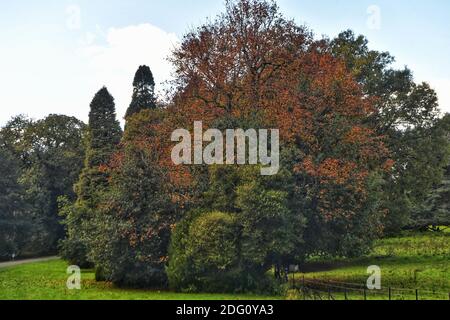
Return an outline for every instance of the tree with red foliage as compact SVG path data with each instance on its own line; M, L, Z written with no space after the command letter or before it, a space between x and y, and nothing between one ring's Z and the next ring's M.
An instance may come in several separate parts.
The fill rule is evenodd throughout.
M210 216L212 210L219 210L237 224L238 233L232 242L239 254L232 269L221 270L209 265L210 270L220 270L225 273L240 270L239 278L244 279L256 269L260 277L272 266L300 262L309 254L356 255L365 250L381 230L382 213L378 209L377 194L380 184L380 172L391 169L392 163L382 137L367 124L367 119L376 112L374 99L366 95L342 60L333 56L326 41L316 41L307 29L283 18L274 2L258 0L227 1L226 11L215 20L186 35L180 47L173 52L172 61L176 69L176 78L172 103L155 116L145 113L137 114L129 119L122 150L116 156L112 171L112 197L107 202L106 211L116 223L116 251L124 263L111 274L122 274L131 265L136 274L113 278L120 284L135 284L141 278L146 285L153 285L154 270L162 270L167 258L166 235L179 216L183 219L182 228L175 227L175 238L182 241L172 246L169 270L180 272L189 267L189 259L176 259L189 253L184 250L198 252L201 248L183 246L194 219L184 221L183 217L193 208ZM282 149L280 174L267 182L257 175L258 170L242 170L232 167L222 170L216 167L192 166L175 166L171 160L171 133L178 128L192 129L194 121L203 121L204 129L275 128L280 130ZM199 268L194 273L195 280L206 276ZM259 196L250 196L248 192L258 193L258 188L264 188ZM250 219L253 210L257 210L254 219ZM182 260L185 265L173 265ZM247 248L258 248L257 253Z
M372 196L380 181L377 177L382 170L390 170L389 152L383 142L383 138L366 124L369 117L376 112L374 99L366 95L343 61L333 56L326 41L314 41L311 33L305 28L283 18L274 2L242 0L227 2L227 11L213 22L206 24L186 36L180 48L174 52L173 61L177 71L178 87L172 114L188 127L195 120L201 119L208 127L215 124L222 118L233 118L260 126L280 129L283 148L295 154L289 163L281 159L285 166L296 178L296 184L291 196L296 211L308 218L305 248L299 248L304 254L326 252L349 255L358 253L349 238L360 244L357 248L363 249L380 231L380 217Z

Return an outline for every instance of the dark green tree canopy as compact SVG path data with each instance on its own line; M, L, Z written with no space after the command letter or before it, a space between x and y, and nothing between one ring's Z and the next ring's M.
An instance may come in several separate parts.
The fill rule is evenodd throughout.
M143 110L148 109L152 109L156 108L155 84L152 72L148 66L143 65L140 66L135 75L133 83L133 92L132 101L126 113L125 119Z
M92 101L90 107L88 134L88 138L86 142L86 155L84 167L77 183L74 188L77 196L77 201L73 204L67 201L63 201L61 210L65 217L64 222L68 236L66 240L62 242L60 247L62 256L73 263L82 266L88 265L88 243L94 233L95 227L95 218L98 202L108 185L108 174L101 170L101 165L107 165L121 140L122 132L120 125L116 118L115 106L114 99L104 86L95 96Z
M97 167L108 162L110 157L121 138L122 132L119 123L116 118L116 113L114 99L105 86L95 95L92 101L90 107L91 108L89 116L89 136L87 150L86 166L93 167Z
M0 192L6 197L1 201L0 210L14 217L11 228L21 228L22 232L26 226L28 231L8 242L19 249L19 253L27 252L37 255L54 254L58 240L64 236L64 231L60 223L61 219L58 214L58 197L65 196L70 199L74 199L73 185L78 178L83 165L84 155L84 146L82 142L85 134L85 124L73 117L52 114L44 119L35 121L22 116L14 117L0 132L0 150L6 157L2 161L8 174L2 174L8 183L1 186L11 185L8 190ZM9 210L2 210L2 205L14 205L19 209ZM26 241L21 241L24 236Z
M431 192L425 196L425 200L422 206L415 209L410 222L408 226L413 229L428 229L431 225L432 229L439 230L440 227L446 226L450 226L450 114L446 114L439 122L435 129L441 131L440 138L432 143L430 143L430 149L434 148L440 150L441 158L446 160L446 165L441 182L436 184ZM439 177L441 176L440 172L435 173L429 173Z
M14 158L13 154L3 147L0 147L0 261L9 259L13 254L18 255L25 246L29 237L29 229L31 225L31 221L26 214L28 208L27 204L23 201L24 192L23 188L18 182L20 174L19 162Z
M343 32L330 42L331 51L333 55L343 60L367 95L376 98L377 111L366 120L377 132L385 137L385 142L395 163L392 173L384 177L386 181L383 193L384 205L390 212L385 223L387 232L395 232L407 225L413 211L421 210L423 202L433 186L441 180L443 167L446 163L445 151L442 147L445 143L444 131L439 128L440 111L436 92L426 83L415 83L412 72L407 68L398 70L393 68L392 63L396 60L387 52L381 52L370 49L366 38L361 35L357 37L351 29Z
M95 96L91 102L90 109L88 131L88 138L86 142L86 152L85 165L75 189L78 197L78 201L82 201L95 198L95 195L98 191L99 187L107 185L107 176L100 170L100 166L108 164L112 156L121 140L122 132L120 125L116 118L115 106L114 99L104 86Z
M143 65L138 68L133 81L133 85L135 88L139 88L143 86L154 86L155 85L153 75L149 67L145 65Z

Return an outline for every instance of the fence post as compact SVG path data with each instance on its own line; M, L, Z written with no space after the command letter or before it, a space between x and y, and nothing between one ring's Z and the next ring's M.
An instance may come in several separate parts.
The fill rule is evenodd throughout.
M416 289L416 301L419 301L419 291L420 290Z
M364 300L367 300L367 295L366 288L364 288Z
M392 300L392 296L391 287L389 287L389 300Z
M347 293L347 289L345 289L344 292L345 299L347 302L348 298ZM450 296L450 295L449 294L449 296Z
M293 284L292 285L292 289L295 290L296 289L295 282L295 272L293 272L292 275L292 280Z
M332 300L331 297L331 290L329 286L328 289L328 299L331 300Z
M303 296L303 300L307 301L305 300L307 300L306 295L305 278L305 275L303 273L302 280L302 286Z

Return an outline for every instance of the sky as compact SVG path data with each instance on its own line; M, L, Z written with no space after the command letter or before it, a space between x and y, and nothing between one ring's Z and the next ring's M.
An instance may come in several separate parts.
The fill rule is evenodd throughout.
M133 76L139 65L145 64L151 66L160 92L171 77L172 69L167 57L180 41L185 33L221 12L224 7L224 0L198 0L194 1L170 0L18 0L0 2L0 125L4 125L13 115L24 114L35 119L43 118L49 114L66 114L87 121L90 102L97 91L106 85L115 98L118 117L122 118L131 100ZM277 0L282 13L300 24L308 26L318 38L322 36L334 37L343 30L350 29L369 38L371 49L390 52L396 58L395 67L402 68L407 65L414 73L416 82L426 81L437 91L442 110L450 112L450 1L446 0Z

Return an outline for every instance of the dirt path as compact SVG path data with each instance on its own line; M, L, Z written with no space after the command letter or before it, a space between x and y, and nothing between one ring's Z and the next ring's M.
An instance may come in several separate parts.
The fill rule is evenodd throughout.
M0 263L0 269L25 264L33 263L38 262L43 262L58 259L58 257L54 256L50 257L48 257L32 259L20 260L15 261L5 262Z

